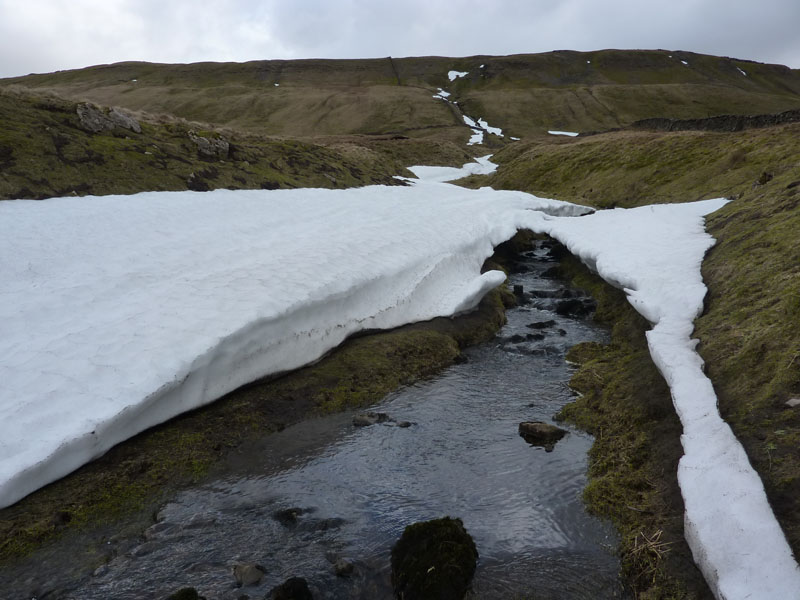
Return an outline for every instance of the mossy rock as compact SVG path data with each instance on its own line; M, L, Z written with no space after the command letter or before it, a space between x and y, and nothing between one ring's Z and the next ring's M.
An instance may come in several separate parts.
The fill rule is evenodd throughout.
M392 549L392 582L396 597L405 600L428 599L459 600L464 597L475 571L478 554L474 541L465 529L461 520L446 517L409 525Z
M183 588L175 592L168 597L167 600L205 600L204 597L200 596L195 588L187 587L188 588Z

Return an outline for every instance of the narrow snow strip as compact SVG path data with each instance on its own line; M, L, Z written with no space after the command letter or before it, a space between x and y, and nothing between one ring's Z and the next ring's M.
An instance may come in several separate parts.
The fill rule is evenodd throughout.
M472 135L466 145L474 145L483 143L484 136L484 132L479 129L472 129Z
M745 71L738 67L736 67L739 72L744 76L747 76L747 73Z
M472 128L477 128L478 126L476 122L471 118L465 115L462 115L465 124Z
M480 128L484 129L488 133L496 135L500 137L503 137L502 129L495 127L491 127L486 121L481 118L477 121Z
M452 70L448 72L448 77L451 82L458 78L462 78L469 74L467 73L469 72L460 72L453 70Z
M569 136L574 137L579 135L580 134L576 132L560 131L552 130L548 130L548 134L553 135Z
M151 426L209 402L252 380L310 363L359 329L386 328L468 310L505 277L497 271L480 274L481 265L496 244L513 236L532 208L559 214L578 214L586 209L565 203L541 200L524 193L466 189L424 181L412 187L375 186L349 190L314 190L171 192L0 203L0 452L0 507L8 505L107 451L115 444ZM484 159L471 169L493 168Z
M689 63L687 61L683 60L679 61L683 64L688 66Z
M451 95L449 92L445 91L441 88L438 88L438 90L437 94L433 95L434 98L437 98L445 100Z
M685 454L679 464L678 478L685 504L685 534L695 559L717 599L800 598L800 570L767 501L763 486L737 439L718 413L714 388L703 372L703 361L695 351L697 341L691 339L694 319L701 313L706 289L699 271L704 254L715 242L704 230L704 216L722 206L727 201L720 199L686 204L649 206L635 209L602 211L577 219L556 219L535 215L534 229L551 234L611 284L624 289L632 306L655 325L646 335L653 360L669 384L674 404L683 426L682 442Z

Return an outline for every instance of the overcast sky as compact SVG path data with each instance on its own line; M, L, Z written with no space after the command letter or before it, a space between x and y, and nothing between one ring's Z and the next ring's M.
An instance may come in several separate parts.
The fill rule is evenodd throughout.
M451 56L544 52L557 49L592 50L607 48L659 48L690 51L784 64L800 69L800 0L456 0L0 0L0 78L130 60L161 62L232 61L284 58L357 58L436 55Z

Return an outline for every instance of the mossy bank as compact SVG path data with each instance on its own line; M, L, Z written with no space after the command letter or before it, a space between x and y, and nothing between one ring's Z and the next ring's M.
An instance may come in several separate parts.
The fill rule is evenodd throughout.
M720 411L744 446L765 485L770 502L795 554L800 556L800 460L796 451L800 436L800 410L792 400L800 396L800 258L797 234L800 229L800 124L791 124L731 133L622 131L572 139L540 139L507 147L495 157L502 164L494 176L463 179L464 185L518 189L601 207L631 207L657 202L681 202L724 196L733 200L707 219L707 230L718 240L704 261L703 276L708 288L704 314L695 322L700 352L718 395ZM577 285L591 289L599 302L598 318L614 326L610 346L580 345L569 356L581 365L571 385L583 395L562 414L596 435L585 498L592 511L611 517L622 533L623 574L638 596L645 598L695 598L709 595L698 579L682 535L682 502L675 483L680 431L665 384L649 358L643 334L650 326L628 306L622 294L573 266L566 270L577 275Z

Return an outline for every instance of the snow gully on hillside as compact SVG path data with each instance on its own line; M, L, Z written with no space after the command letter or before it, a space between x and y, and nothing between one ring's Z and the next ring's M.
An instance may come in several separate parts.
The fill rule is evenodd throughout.
M466 115L462 115L463 121L472 131L472 135L466 145L474 145L483 143L485 134L492 134L500 137L504 137L502 129L490 126L483 118L474 119ZM460 108L457 101L449 100L451 93L439 87L437 93L433 95L434 98L439 99ZM470 72L460 72L452 70L448 72L448 79L452 82L460 78L467 76ZM484 65L479 65L482 70Z

